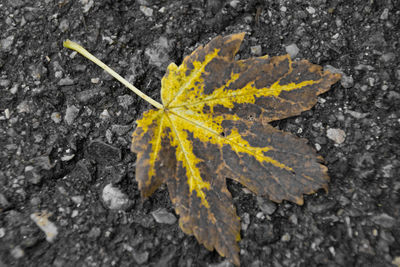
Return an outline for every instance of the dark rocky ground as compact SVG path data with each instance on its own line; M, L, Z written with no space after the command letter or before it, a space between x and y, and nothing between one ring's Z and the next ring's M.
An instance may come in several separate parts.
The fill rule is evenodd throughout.
M316 107L297 117L278 122L275 126L307 139L326 160L331 180L329 193L320 192L306 197L304 207L287 202L278 205L255 197L235 183L229 183L238 214L242 219L241 264L247 266L400 266L400 53L400 2L396 0L358 1L329 0L299 1L232 1L196 0L152 1L148 0L128 1L105 0L51 1L4 0L0 4L0 142L1 146L0 197L0 266L229 266L216 252L208 252L194 238L181 233L166 189L162 188L146 201L142 201L135 180L135 155L130 152L130 137L138 115L151 107L89 61L62 47L62 41L68 38L79 42L139 88L154 98L159 99L160 80L169 62L181 63L184 56L217 35L245 31L246 36L239 55L243 58L264 54L278 55L290 52L297 58L306 58L313 62L343 73L342 80L320 98ZM45 224L45 232L37 226Z

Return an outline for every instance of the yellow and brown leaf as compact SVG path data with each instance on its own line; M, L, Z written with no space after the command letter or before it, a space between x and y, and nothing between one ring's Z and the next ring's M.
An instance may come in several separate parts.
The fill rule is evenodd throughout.
M303 205L303 194L310 194L321 188L327 189L328 176L326 167L321 164L322 160L304 140L276 129L267 123L296 115L315 106L318 95L329 90L331 85L340 79L340 75L321 70L320 66L314 65L305 60L293 62L288 55L272 57L265 56L236 61L234 58L244 37L244 33L223 37L217 36L206 46L197 48L191 55L187 56L179 67L173 63L169 65L166 73L162 80L161 96L164 109L147 111L137 122L137 127L133 135L132 151L137 153L136 177L143 197L149 196L163 183L167 184L171 199L180 218L179 223L182 230L186 233L195 236L200 243L210 250L216 249L220 255L226 257L235 264L239 265L240 218L236 214L231 195L226 186L226 178L231 178L239 182L258 195L267 196L274 201L288 200Z

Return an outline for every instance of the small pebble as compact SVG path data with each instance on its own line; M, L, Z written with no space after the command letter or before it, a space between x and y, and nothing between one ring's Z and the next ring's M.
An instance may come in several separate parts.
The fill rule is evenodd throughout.
M96 84L98 84L100 80L99 78L92 78L91 81L91 83Z
M380 58L380 60L387 63L388 62L394 61L396 58L396 54L392 52L387 53L383 54Z
M387 8L386 7L380 16L380 19L383 20L387 20L389 15L389 9Z
M67 86L72 85L74 84L74 80L70 79L72 78L67 77L66 78L60 79L60 81L58 83L59 86Z
M289 220L292 224L297 225L298 223L298 219L296 215L294 214L292 214L289 218Z
M152 17L153 15L153 9L150 8L145 6L140 6L140 10L144 15L148 17Z
M319 151L321 150L321 145L317 143L315 145L316 150Z
M265 199L261 197L257 197L257 202L259 207L263 213L267 215L271 215L276 211L277 207L277 205L271 201L267 199Z
M29 113L31 110L30 106L28 102L28 101L25 100L23 101L19 104L18 104L17 108L17 112L20 113Z
M79 215L79 211L77 210L73 210L71 216L71 218L74 218L78 216Z
M392 228L396 223L396 219L395 219L387 214L386 213L382 213L382 214L377 215L371 218L372 221L376 224L385 228Z
M134 99L132 95L126 94L121 96L120 97L119 95L117 99L120 106L121 105L124 109L128 109L134 102Z
M9 36L4 39L0 40L0 49L6 52L12 51L11 50L14 40L14 36Z
M257 46L252 46L250 49L252 55L259 56L261 56L262 52L262 48L261 45L255 45Z
M283 242L287 242L290 241L291 237L290 234L286 233L281 237L281 239Z
M346 135L344 131L340 129L331 128L327 130L327 137L332 140L336 143L338 144L342 144L345 141Z
M240 0L231 0L233 1L229 1L231 2L229 3L232 8L236 9L238 5L240 2Z
M139 252L133 251L132 253L133 257L137 264L139 264L139 265L143 264L147 262L149 258L149 252L145 251L146 252Z
M72 196L71 199L75 204L80 205L83 201L83 196L79 196L80 195L76 196Z
M394 258L392 262L393 265L399 267L400 267L400 256L398 256Z
M108 164L113 163L120 161L122 156L121 153L121 149L98 140L93 140L89 145L88 150L88 154L98 162L100 162L104 164Z
M100 115L100 119L105 120L107 120L111 118L111 117L107 109L105 109Z
M83 6L82 5L83 13L85 13L89 12L89 11L92 7L94 5L94 1L92 0L80 0L80 1Z
M53 122L57 123L57 124L61 122L61 118L62 118L60 113L58 112L53 112L51 115L51 120L52 118Z
M313 13L314 15L316 11L315 8L314 8L310 6L306 8L307 12L312 15Z
M299 49L296 44L292 43L294 44L291 44L285 47L286 52L290 55L291 58L295 58L299 52Z
M170 224L170 225L175 223L177 219L176 218L172 213L168 212L165 208L161 208L156 210L151 213L154 219L159 223Z
M69 21L66 19L64 19L60 22L59 27L60 31L62 32L66 32L69 28Z
M10 92L11 94L15 94L19 91L18 90L19 85L17 84L15 84L11 87Z
M8 87L10 84L11 83L10 80L4 79L0 79L0 86L3 87Z
M49 242L53 242L56 237L58 233L58 229L54 223L48 220L48 217L50 217L50 214L44 211L45 212L40 212L31 214L30 217L36 224L46 235L46 240Z
M342 75L341 81L341 85L345 88L347 89L353 87L354 83L354 80L352 76Z
M66 111L64 119L67 124L70 125L72 124L78 115L80 110L75 106L73 105L69 106L68 106Z
M10 112L8 108L4 110L4 114L6 119L10 119Z
M3 238L5 235L5 230L2 226L2 228L0 228L0 238Z
M250 215L248 213L244 213L242 217L241 215L241 225L242 231L246 231L248 228L250 224Z
M15 259L19 259L23 257L25 254L24 250L23 250L18 246L17 246L11 250L10 253Z
M125 193L121 192L118 188L112 186L114 185L110 184L109 184L104 187L102 194L102 198L107 208L111 209L112 210L125 210L129 209L132 205L133 203L128 197Z

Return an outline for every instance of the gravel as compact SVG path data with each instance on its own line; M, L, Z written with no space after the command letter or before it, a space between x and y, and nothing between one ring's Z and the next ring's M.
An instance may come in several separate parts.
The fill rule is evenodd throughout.
M346 135L344 131L340 129L331 128L327 130L327 137L332 140L337 144L341 144L345 141Z
M399 9L398 1L311 1L308 5L298 1L255 1L251 0L195 1L170 0L106 1L83 0L77 1L10 1L1 1L0 32L0 140L2 147L0 159L0 266L137 266L232 266L226 259L198 244L194 237L182 233L165 185L161 187L150 197L142 201L135 177L136 155L130 152L130 136L135 127L135 122L150 106L95 65L73 52L63 48L62 42L67 39L75 40L155 100L160 101L160 84L166 68L171 62L178 64L197 47L205 44L215 36L245 31L246 37L236 59L242 59L265 54L272 56L288 53L297 60L304 58L329 70L341 73L343 78L328 92L320 95L315 107L295 117L272 123L275 127L306 139L323 158L330 177L329 190L305 196L303 207L289 202L271 203L265 195L262 201L228 178L227 183L242 224L240 254L241 266L400 266L400 184L398 177L400 170L400 104ZM56 238L48 242L46 233L31 218L31 214L46 212L57 230ZM162 210L166 214L159 224L153 212Z
M103 189L102 194L102 199L107 207L108 208L112 210L126 210L130 208L133 203L132 202L128 197L127 195L122 192L122 191L115 187L111 184L107 184Z
M296 57L300 50L297 46L296 44L291 44L285 47L286 53L288 53L292 59Z
M167 209L161 208L151 213L156 222L166 224L174 224L176 221L176 217L171 213L166 210Z

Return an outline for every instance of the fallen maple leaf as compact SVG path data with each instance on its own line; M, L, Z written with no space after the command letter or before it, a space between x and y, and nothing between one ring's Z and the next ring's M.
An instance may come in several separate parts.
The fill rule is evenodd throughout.
M207 45L196 49L191 55L187 56L179 67L171 62L162 81L161 96L163 105L149 98L83 49L70 41L64 42L65 46L78 51L111 73L115 77L155 106L158 110L148 110L137 122L137 127L133 134L132 151L137 153L136 177L142 197L148 197L163 183L167 184L171 200L174 204L176 213L180 215L179 225L186 234L192 235L209 250L216 249L220 255L226 257L236 265L240 265L238 242L240 238L240 219L236 214L231 195L226 186L226 177L237 181L258 195L265 196L276 202L287 200L303 205L303 194L310 194L321 188L327 189L328 176L326 167L321 164L322 160L304 140L271 127L268 122L297 115L315 105L318 95L329 90L331 85L340 80L340 75L322 71L321 67L304 60L293 62L288 55L271 57L266 56L236 61L234 57L244 37L244 32L223 37L218 36Z

